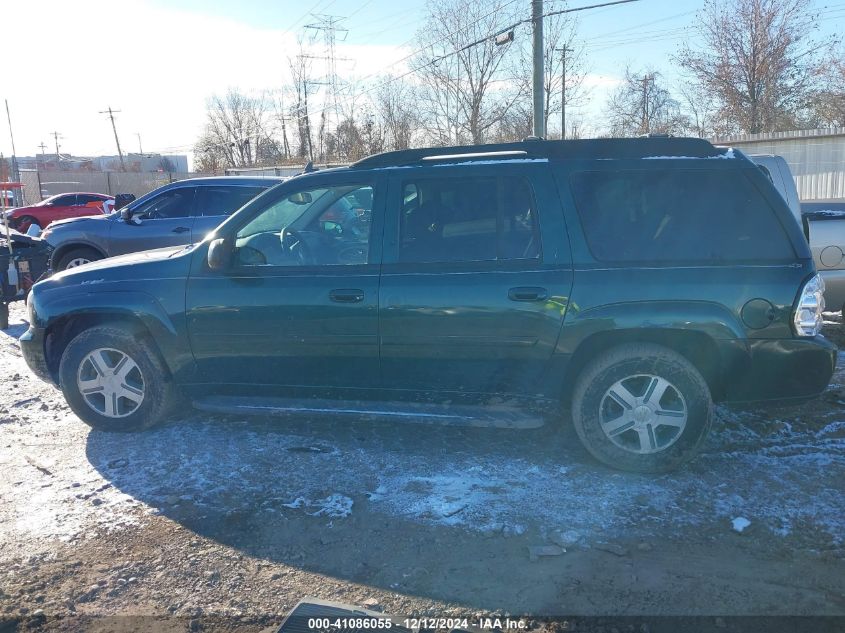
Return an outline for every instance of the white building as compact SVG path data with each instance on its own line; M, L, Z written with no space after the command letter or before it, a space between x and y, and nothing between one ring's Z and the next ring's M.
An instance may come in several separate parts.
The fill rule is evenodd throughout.
M746 154L771 154L783 156L794 175L800 199L804 200L845 198L845 127L782 132L763 134L744 134L733 137L714 139L713 144L736 147Z

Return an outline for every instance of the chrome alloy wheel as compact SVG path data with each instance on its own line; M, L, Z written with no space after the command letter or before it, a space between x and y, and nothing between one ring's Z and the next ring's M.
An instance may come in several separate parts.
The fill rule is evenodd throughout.
M77 385L80 393L88 406L101 415L111 418L121 418L132 414L142 404L145 394L145 385L143 376L137 363L125 353L111 348L98 348L87 354L80 364L77 374Z
M664 378L647 374L640 374L619 380L605 392L600 404L600 426L607 437L618 447L637 454L646 454L660 452L671 446L682 434L688 421L688 408L683 396L675 386Z
M66 269L77 267L85 264L90 263L91 260L83 257L76 257L78 258L71 259L66 266Z

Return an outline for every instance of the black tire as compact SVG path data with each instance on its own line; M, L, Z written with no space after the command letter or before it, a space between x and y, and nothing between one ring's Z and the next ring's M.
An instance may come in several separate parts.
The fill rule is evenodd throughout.
M102 254L93 248L87 247L78 247L70 250L63 255L58 260L55 267L54 267L56 271L62 271L68 268L69 264L75 260L85 259L89 262L97 261L104 258Z
M699 372L686 358L669 349L655 344L627 344L609 350L587 365L577 379L572 398L572 416L576 432L587 450L602 463L617 469L645 473L659 473L673 470L694 457L712 425L712 399L708 385ZM609 396L611 388L621 381L633 389L625 396L637 395L637 385L645 386L636 407L632 407L629 420L613 441L602 427L602 417L607 415L608 407L619 407L619 418L609 420L610 425L626 416L625 408L614 398ZM661 378L670 384L671 389L666 389L662 398L670 398L669 406L659 406L663 400L647 402L654 392L651 380ZM686 425L680 429L667 423L678 414L670 416L663 409L686 410ZM640 431L652 442L647 448L656 452L639 453L644 445ZM639 430L630 426L638 423L635 414L644 411L646 418L640 420ZM655 414L645 411L644 406L660 408L662 413ZM664 448L657 446L658 441L667 442ZM653 428L648 420L657 421Z
M148 341L120 325L116 324L93 327L82 332L69 343L62 356L59 369L60 385L66 400L73 411L88 425L99 430L126 432L144 430L157 424L167 415L178 400L173 382L168 379L166 367L157 352ZM133 407L124 405L121 417L106 415L89 404L79 387L77 379L92 368L86 358L98 349L109 349L127 355L137 366L138 374L134 374L133 388L137 388L139 383L137 377L139 373L143 399ZM118 405L116 400L114 405L116 414ZM116 369L106 365L106 369Z
M0 329L4 330L9 328L9 309L8 304L4 303L0 303Z

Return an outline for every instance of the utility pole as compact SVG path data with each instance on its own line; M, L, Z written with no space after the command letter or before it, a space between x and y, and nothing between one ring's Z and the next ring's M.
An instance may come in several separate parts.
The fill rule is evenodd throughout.
M112 125L117 148L121 165L121 170L125 172L125 167L123 155L121 149L114 119L114 114L121 111L113 111L110 106L106 111L100 111L101 114L108 114Z
M566 116L566 56L567 52L574 52L574 49L564 46L563 47L554 49L558 52L561 52L562 56L562 64L561 103L562 110L561 115L561 140L566 139L566 130L565 126Z
M544 66L543 21L543 0L532 0L533 46L533 136L538 137L543 137L545 132L544 109Z
M41 153L43 157L46 153L46 147L47 147L43 141L37 146L41 149Z
M143 159L143 152L140 133L136 133L137 139L138 137L139 149L139 153L142 157Z
M16 182L20 182L20 175L17 162L16 153L9 108L8 100L5 100L6 111L12 150L11 163L12 179ZM14 189L13 194L16 207L17 206L22 206L22 202L20 189Z
M59 140L60 134L56 131L50 133L54 138L55 143L55 147L57 160L59 160Z
M641 79L643 86L642 115L641 129L643 134L649 134L650 130L650 126L648 106L648 86L649 82L654 82L655 74L645 75Z

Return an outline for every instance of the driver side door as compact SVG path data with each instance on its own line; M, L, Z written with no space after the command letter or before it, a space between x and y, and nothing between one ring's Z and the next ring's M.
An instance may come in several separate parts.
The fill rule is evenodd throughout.
M171 246L185 245L191 243L192 227L194 219L194 200L196 193L196 186L178 186L163 192L132 209L132 215L137 221L128 222L118 219L112 222L107 247L109 256Z
M362 175L340 177L310 178L297 189L283 188L257 211L246 214L242 221L224 224L218 236L231 241L234 248L230 265L224 270L211 270L202 256L195 259L186 292L188 328L193 351L202 382L236 387L236 392L268 393L280 387L367 389L380 386L378 334L378 295L384 189L383 181Z

